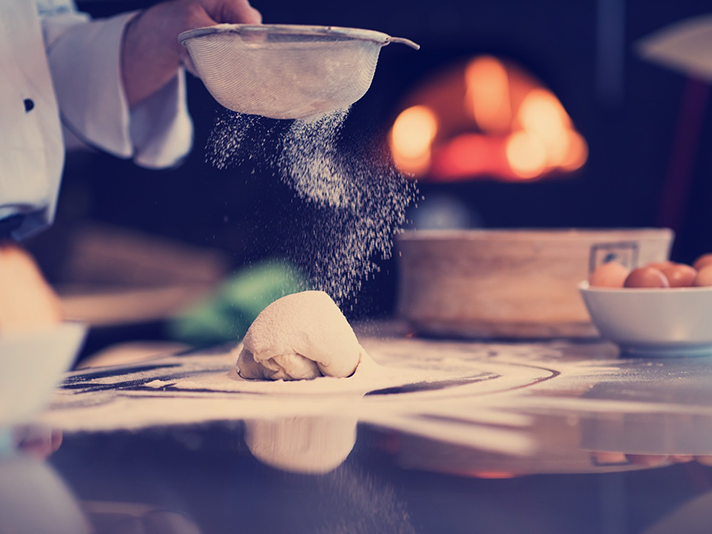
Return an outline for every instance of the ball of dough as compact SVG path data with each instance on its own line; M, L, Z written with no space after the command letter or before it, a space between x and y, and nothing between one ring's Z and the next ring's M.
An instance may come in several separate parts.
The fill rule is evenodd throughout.
M326 293L319 291L305 291L280 298L263 310L251 325L243 341L243 348L237 360L238 373L244 378L276 380L289 380L312 379L320 376L347 377L353 374L359 363L362 350L350 325L338 307Z

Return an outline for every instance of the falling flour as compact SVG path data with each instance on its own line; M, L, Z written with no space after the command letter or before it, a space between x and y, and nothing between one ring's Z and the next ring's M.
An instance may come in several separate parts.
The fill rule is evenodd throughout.
M283 254L302 269L311 281L310 288L326 292L340 305L358 293L364 281L379 270L377 260L391 257L394 236L406 221L406 208L414 201L417 191L415 184L400 174L386 155L376 154L369 147L344 147L340 136L349 110L340 110L310 120L274 121L232 113L225 113L219 117L207 146L207 161L221 169L250 160L270 166L304 204L299 223L283 245ZM262 140L248 151L242 149L246 141L254 142L255 138Z

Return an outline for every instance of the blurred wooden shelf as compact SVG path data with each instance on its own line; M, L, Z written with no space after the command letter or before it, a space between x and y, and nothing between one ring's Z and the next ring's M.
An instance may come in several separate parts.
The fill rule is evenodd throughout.
M214 286L205 284L190 284L140 288L63 286L58 288L65 319L83 322L93 327L117 326L165 320L208 294Z

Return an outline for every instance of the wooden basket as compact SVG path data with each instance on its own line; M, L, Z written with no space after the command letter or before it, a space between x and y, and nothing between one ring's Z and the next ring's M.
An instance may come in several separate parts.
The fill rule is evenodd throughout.
M673 238L671 229L645 229L593 230L481 230L459 231L407 231L397 238L399 257L399 285L398 312L420 333L442 336L505 338L593 337L597 335L576 286L600 264L613 258L631 268L648 263L667 260Z

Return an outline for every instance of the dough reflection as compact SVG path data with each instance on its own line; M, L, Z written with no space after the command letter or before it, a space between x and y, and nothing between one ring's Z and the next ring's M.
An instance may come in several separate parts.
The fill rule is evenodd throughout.
M277 469L291 472L309 474L324 474L332 471L341 465L349 455L355 445L357 432L357 417L322 416L280 418L275 420L245 420L245 441L252 454L261 462Z

